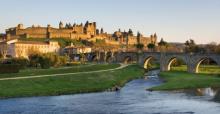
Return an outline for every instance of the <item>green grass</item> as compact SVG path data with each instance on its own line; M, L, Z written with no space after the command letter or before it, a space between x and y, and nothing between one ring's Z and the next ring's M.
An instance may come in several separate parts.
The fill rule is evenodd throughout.
M220 74L220 67L216 65L200 65L199 69L199 73L210 74ZM187 71L187 69L186 65L181 65L183 66L171 67L172 72L173 71Z
M220 67L215 65L201 65L199 69L199 73L212 74L220 74Z
M88 66L85 65L68 67L66 68L58 68L42 69L28 69L22 70L18 73L2 74L0 74L0 78L18 77L28 76L43 75L57 74L68 73L82 72L89 71L102 70L115 68L121 66L118 64L100 64L96 65Z
M211 87L220 87L220 79L219 75L220 71L219 67L215 66L202 66L200 69L201 73L197 74L186 73L188 72L182 70L186 69L185 70L187 69L183 66L181 67L177 67L173 69L174 71L161 72L160 74L159 74L161 78L165 80L165 83L159 86L151 88L153 90L167 90L184 89L198 88Z
M127 82L133 79L138 78L142 76L144 72L143 69L136 65L131 65L127 67L122 69L111 71L102 72L98 73L82 74L63 76L48 77L31 79L12 80L8 80L0 81L0 98L22 97L34 96L38 96L59 95L68 94L81 93L94 92L103 91L116 85L121 86L122 86Z

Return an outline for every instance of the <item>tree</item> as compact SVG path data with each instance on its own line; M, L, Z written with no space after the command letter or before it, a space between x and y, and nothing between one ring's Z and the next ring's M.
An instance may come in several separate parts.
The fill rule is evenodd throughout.
M116 60L115 59L115 54L119 49L119 47L117 46L113 46L115 45L111 46L110 50L111 54L112 61Z
M216 53L218 48L218 46L216 42L211 42L213 43L210 43L205 46L206 48L206 52L209 53Z
M137 40L136 49L137 47L138 51L141 51L143 49L144 45L142 44L140 38L141 40L141 35L138 31L137 36Z
M186 48L185 46L185 52L188 53L204 53L204 49L203 48L198 46L199 45L196 45L195 41L193 39L189 39L191 40L187 40L185 43Z
M8 51L8 47L7 43L3 43L5 44L1 44L0 47L0 53L3 59L5 59Z
M142 50L144 46L143 44L136 44L136 48L139 50Z
M83 63L84 64L86 59L85 52L86 46L82 45L78 47L80 49L79 53L80 51L81 60L80 58L81 63Z
M161 38L160 43L159 41L158 45L160 49L160 51L166 51L167 47L168 47L168 43L167 42L162 39L164 38Z
M141 43L140 39L141 41L141 35L138 31L137 36L137 44L140 44Z
M16 64L19 65L20 68L23 69L27 68L29 64L29 60L26 58L18 57L20 58L12 58L11 61L12 64Z
M105 41L103 40L99 40L97 39L93 46L93 49L92 49L96 54L96 58L97 62L100 62L101 54L103 45L104 47L105 45Z
M150 49L152 53L155 47L155 44L151 43L150 42L147 46L149 50Z
M218 46L216 48L215 53L220 54L220 44L218 44Z
M39 63L41 55L39 54L31 54L30 56L29 54L30 66L32 67L36 67L36 69L39 65L40 67L40 63Z

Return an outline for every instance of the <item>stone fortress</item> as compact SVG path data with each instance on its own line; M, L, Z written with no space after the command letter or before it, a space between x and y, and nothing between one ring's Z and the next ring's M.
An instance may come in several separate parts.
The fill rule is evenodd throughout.
M82 22L81 24L75 24L71 25L70 23L65 25L61 22L59 24L59 28L55 28L50 26L51 25L47 25L47 27L35 26L33 25L32 27L24 28L23 24L18 24L17 27L6 29L6 36L5 36L7 40L13 39L26 38L67 38L79 40L83 40L94 41L98 39L106 40L105 41L106 43L111 44L116 44L118 45L123 44L132 45L137 44L137 36L134 35L131 29L130 28L128 32L121 32L121 30L120 29L112 34L109 34L105 32L101 27L100 31L97 27L96 22L91 23L87 21L83 26ZM151 37L145 37L141 35L140 41L146 46L150 43L157 43L157 37L156 32L155 34L150 36Z
M34 26L34 24L32 27L24 28L23 24L18 24L18 26L13 28L10 28L6 30L6 36L8 39L21 38L63 38L80 39L85 39L94 37L96 34L96 23L91 23L87 22L83 27L83 24L78 25L76 24L72 25L68 24L66 24L65 28L62 22L59 23L59 28L54 28L49 25L47 25L47 27Z

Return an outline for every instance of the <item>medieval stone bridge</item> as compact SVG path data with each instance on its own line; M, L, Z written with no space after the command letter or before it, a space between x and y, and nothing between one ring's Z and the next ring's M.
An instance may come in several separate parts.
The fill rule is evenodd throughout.
M217 63L220 67L220 54L195 54L177 53L169 53L151 52L144 52L140 54L138 54L135 52L123 52L121 53L117 53L115 56L116 62L118 62L122 63L130 61L134 61L141 65L146 67L149 62L151 59L155 59L159 61L160 65L160 70L163 71L169 71L172 63L175 59L180 59L184 61L187 66L187 71L191 73L198 73L198 69L201 62L207 59L211 59Z

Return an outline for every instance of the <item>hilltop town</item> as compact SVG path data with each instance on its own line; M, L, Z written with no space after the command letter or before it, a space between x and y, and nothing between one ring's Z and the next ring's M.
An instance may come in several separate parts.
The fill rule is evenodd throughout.
M32 51L37 51L41 53L47 53L52 52L56 53L63 54L68 51L73 52L70 54L79 54L80 50L79 47L85 46L83 53L87 53L91 52L95 50L95 46L89 44L96 44L97 42L101 42L105 44L105 46L114 46L115 49L120 50L126 50L130 49L130 50L134 49L136 44L140 43L143 44L144 49L147 49L147 45L151 43L157 45L157 33L153 34L148 37L143 36L139 33L133 33L132 29L125 31L118 30L113 33L109 33L105 32L103 28L97 28L96 22L91 22L91 23L87 21L85 24L75 24L77 23L71 24L70 23L64 24L63 22L59 22L59 28L55 28L48 24L47 27L36 26L34 25L30 27L25 28L23 24L18 24L16 27L8 28L5 33L0 35L2 50L5 46L2 44L7 44L7 56L16 57L22 57L28 57ZM63 46L61 40L65 42ZM74 48L76 51L72 51ZM112 48L114 47L109 47ZM82 48L81 51L82 53Z

